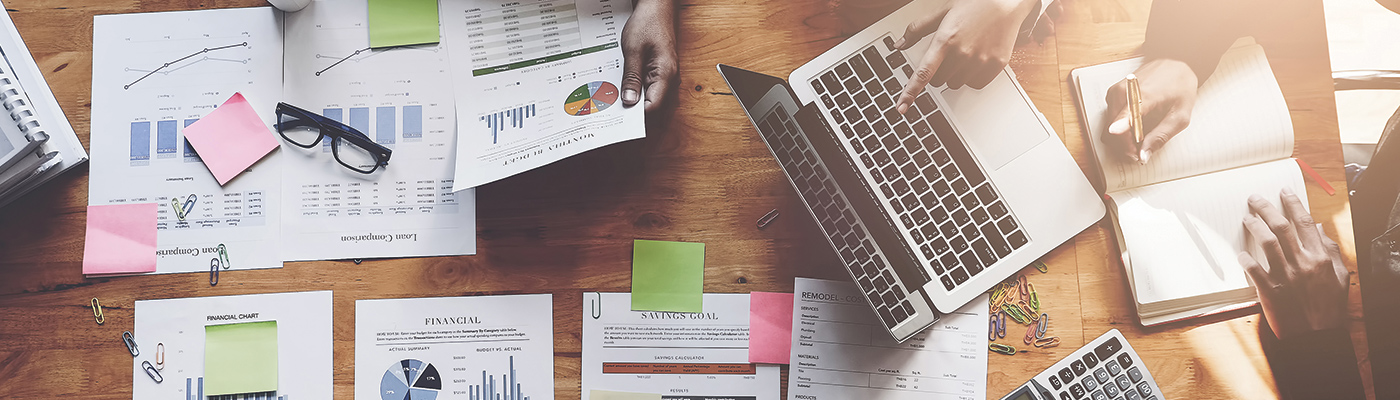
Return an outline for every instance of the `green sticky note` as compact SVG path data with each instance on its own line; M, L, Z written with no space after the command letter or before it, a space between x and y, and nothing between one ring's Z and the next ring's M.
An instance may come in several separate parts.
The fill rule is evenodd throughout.
M662 396L658 394L627 392L622 392L593 389L590 392L589 400L661 400Z
M632 285L632 311L702 312L704 252L704 243L694 243L642 240L635 240L634 245Z
M440 42L439 29L439 14L437 0L368 0L368 29L370 36L370 46L374 48L435 43Z
M204 389L207 396L278 391L278 334L276 321L257 322L206 326L205 337L205 352Z

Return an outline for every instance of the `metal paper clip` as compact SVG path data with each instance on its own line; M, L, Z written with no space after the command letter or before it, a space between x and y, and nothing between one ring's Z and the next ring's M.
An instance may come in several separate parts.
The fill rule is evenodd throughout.
M998 315L995 314L990 317L989 327L988 340L993 341L997 340Z
M1034 346L1038 348L1046 348L1055 347L1060 344L1060 339L1057 337L1051 337L1039 339L1034 342Z
M156 362L157 370L163 370L164 364L164 359L165 351L163 343L158 343L157 348L156 358Z
M153 366L149 361L143 361L142 366L148 376L154 381L159 384L163 382L163 378L160 373L158 369Z
M1038 311L1040 310L1040 304L1037 293L1033 285L1028 283L1027 285L1030 291L1029 300L1028 304L1030 305L1033 310Z
M210 269L209 283L211 287L217 285L219 281L220 262L218 258L211 258Z
M596 300L591 301L591 316L596 320L601 318L601 293L594 293L597 297Z
M122 333L122 338L130 354L134 357L139 356L140 352L132 334L129 330Z
M1047 273L1048 271L1048 267L1045 263L1040 261L1037 261L1032 264L1039 272L1043 273Z
M1023 338L1023 342L1028 345L1032 344L1036 338L1037 324L1029 324L1026 334Z
M221 264L223 269L228 269L232 266L229 258L227 249L225 245L221 243L217 247L218 254L218 258Z
M1029 319L1024 315L1020 309L1011 304L1002 304L1002 311L1006 312L1010 316L1016 321L1021 324L1029 324Z
M184 215L188 216L194 209L197 202L197 196L194 194L190 194L186 199L183 205L183 211Z
M185 214L179 203L178 199L171 198L171 206L173 211L180 222L183 222L185 219Z
M997 343L989 343L989 350L998 353L1008 355L1014 355L1017 353L1017 349L1013 346Z
M1037 328L1036 337L1038 339L1043 338L1048 328L1048 313L1042 313L1040 318L1037 324Z
M999 338L1004 338L1006 330L1006 319L1007 317L1005 313L1000 313L999 311L998 315L1000 315L998 322L997 333Z
M1035 321L1038 317L1038 313L1032 309L1025 301L1019 301L1016 305L1027 317L1028 321Z
M105 317L102 310L99 299L94 297L91 301L91 305L96 323L100 325L104 324L105 320Z
M773 222L780 214L778 209L774 209L762 216L757 222L757 227L761 229L765 228Z

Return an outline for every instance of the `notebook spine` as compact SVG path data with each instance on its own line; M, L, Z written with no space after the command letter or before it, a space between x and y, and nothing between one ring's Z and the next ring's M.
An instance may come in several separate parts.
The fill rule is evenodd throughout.
M45 132L23 92L18 85L17 81L7 68L0 67L0 103L13 121L31 142L46 142L50 136Z

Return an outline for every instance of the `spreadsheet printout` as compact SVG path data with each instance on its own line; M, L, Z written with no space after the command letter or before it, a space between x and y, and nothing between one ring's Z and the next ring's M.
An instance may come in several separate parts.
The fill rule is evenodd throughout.
M986 333L989 317L987 296L981 296L955 312L944 315L937 323L902 343L896 342L876 318L868 303L852 283L802 278L796 278L795 285L792 352L790 362L788 400L865 399L911 400L938 399L980 400L986 398L988 340Z
M480 186L602 146L645 136L643 101L632 107L622 106L622 65L621 34L631 12L632 0L536 0L514 1L477 0L444 0L441 4L441 22L452 68L458 127L457 155L453 191Z

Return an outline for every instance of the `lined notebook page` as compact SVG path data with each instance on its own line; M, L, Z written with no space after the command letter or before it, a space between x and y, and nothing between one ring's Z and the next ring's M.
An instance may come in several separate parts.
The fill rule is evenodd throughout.
M1293 129L1287 106L1261 46L1249 41L1235 46L1225 54L1215 72L1200 89L1190 125L1154 155L1146 166L1124 158L1112 151L1101 141L1113 116L1106 114L1107 105L1105 95L1110 87L1135 70L1141 64L1141 58L1076 69L1073 75L1077 81L1090 141L1108 192L1220 170L1290 157L1292 153Z
M1125 246L1132 257L1133 284L1139 302L1144 304L1242 288L1249 285L1237 258L1238 251L1245 250L1258 255L1257 244L1246 243L1242 220L1249 212L1247 201L1250 194L1258 194L1278 207L1280 189L1287 187L1300 194L1306 193L1301 173L1294 159L1277 161L1112 193Z

